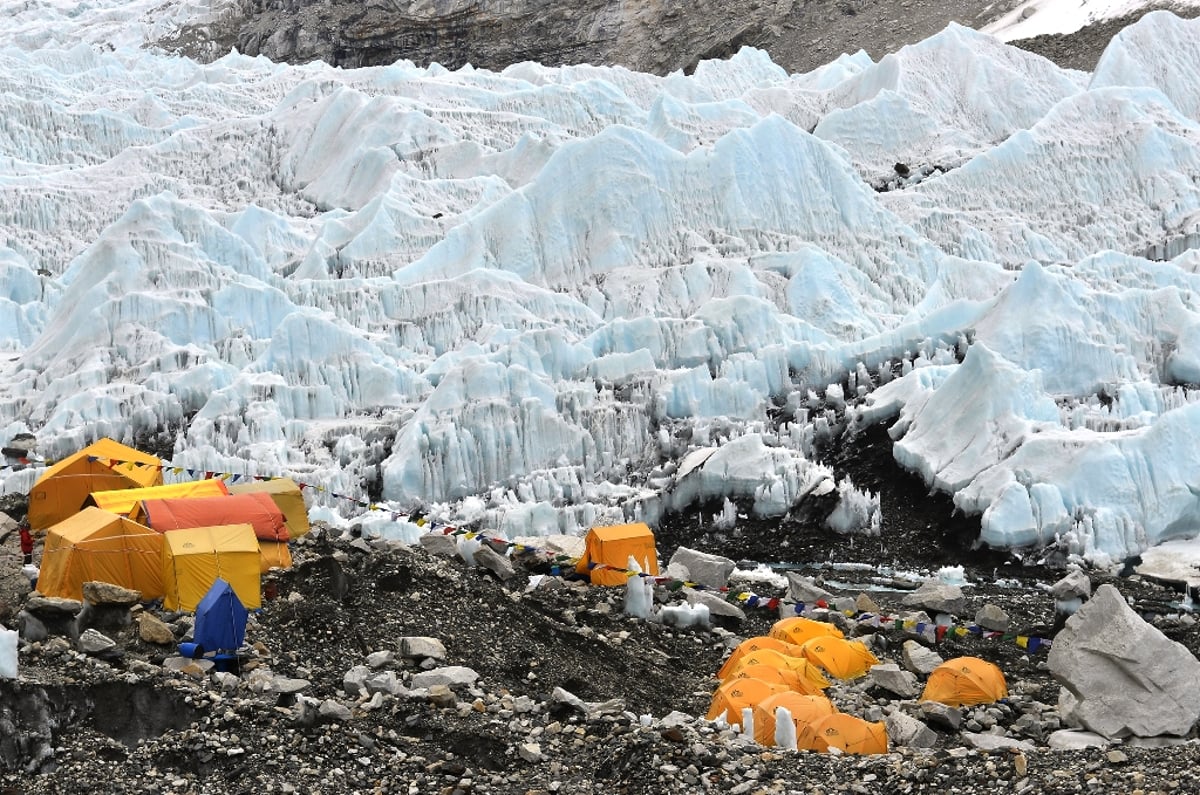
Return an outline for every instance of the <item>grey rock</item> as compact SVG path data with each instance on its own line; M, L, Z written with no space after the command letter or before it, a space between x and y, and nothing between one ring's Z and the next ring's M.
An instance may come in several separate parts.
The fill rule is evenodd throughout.
M1111 745L1112 741L1096 733L1079 730L1063 729L1051 733L1047 739L1047 745L1053 750L1081 750L1087 748L1103 748Z
M352 712L348 707L333 699L323 700L318 709L318 714L324 719L329 720L346 721L352 717Z
M885 663L874 666L868 671L867 681L870 686L877 687L902 698L912 698L916 696L918 691L918 680L913 672L902 670L896 663Z
M932 748L937 744L938 734L918 719L899 711L896 711L884 718L885 725L889 741L895 745L916 748Z
M491 547L487 545L483 545L473 554L475 565L490 571L502 582L508 582L515 574L514 568L506 557L498 553Z
M356 665L347 671L343 677L342 687L343 691L352 696L357 696L365 691L365 682L372 672L366 665Z
M412 679L412 687L417 688L427 688L440 684L450 687L472 685L478 678L478 673L469 667L461 666L446 666L415 674Z
M1003 632L1009 628L1011 621L1010 616L1001 608L993 604L988 603L977 611L974 620L975 624L987 630Z
M746 617L745 612L736 605L724 599L712 592L685 588L684 592L689 604L693 605L700 604L707 606L711 615L730 618L738 622L744 621Z
M366 661L367 665L373 669L377 669L394 662L396 656L394 651L389 650L384 650L371 653L367 656Z
M398 695L406 690L393 671L385 671L387 672L378 673L368 678L364 683L366 691L370 694L382 693L388 695Z
M85 602L98 605L115 605L129 607L141 601L141 592L106 582L90 581L83 583L82 594Z
M310 687L311 683L309 680L301 678L280 677L272 677L265 689L266 692L280 693L297 693Z
M943 658L935 651L914 640L906 640L902 647L902 660L905 667L916 674L926 676L944 662Z
M518 746L518 754L522 760L534 764L541 762L543 757L540 744L536 743L524 743Z
M116 648L116 642L94 629L88 629L81 634L78 641L78 647L83 653L95 656L104 654Z
M17 615L17 625L20 637L24 640L30 642L39 642L45 640L49 635L46 625L35 616L22 609Z
M736 563L728 557L703 552L680 546L672 556L668 565L668 574L674 569L681 567L686 579L711 588L727 587L729 578L736 567Z
M1086 573L1076 568L1054 584L1051 588L1051 594L1055 599L1064 601L1076 599L1085 599L1089 597L1092 591L1090 579Z
M1105 584L1070 618L1055 638L1048 659L1049 671L1069 692L1064 719L1077 721L1085 728L1109 738L1188 734L1200 714L1200 690L1194 686L1200 678L1200 662L1180 643L1172 641L1133 612L1115 587Z
M422 548L431 554L436 555L450 557L457 556L458 552L456 540L454 536L437 533L424 533L419 538L419 542Z
M821 587L811 578L800 575L794 572L786 572L788 584L787 600L794 602L802 602L807 606L811 606L822 600L829 602L833 600L833 594Z
M927 701L921 703L919 708L922 716L927 723L933 726L957 733L961 727L963 718L961 709L935 702Z
M400 638L398 642L400 656L412 659L426 659L441 660L446 657L446 649L443 643L438 638L428 637L412 636Z
M935 613L942 613L954 615L962 615L966 609L966 601L961 588L956 585L951 585L932 580L924 582L918 590L905 596L902 602L905 606L920 608Z
M65 617L73 619L83 607L83 603L78 600L56 597L48 597L40 595L34 595L29 598L25 605L25 610L43 620L60 618Z
M960 736L964 743L980 750L989 751L1004 750L1011 751L1032 752L1036 749L1033 744L1027 741L1013 739L1002 735L968 732L962 732Z
M138 617L138 633L141 640L148 643L159 645L172 645L176 640L170 627L151 613L143 612Z

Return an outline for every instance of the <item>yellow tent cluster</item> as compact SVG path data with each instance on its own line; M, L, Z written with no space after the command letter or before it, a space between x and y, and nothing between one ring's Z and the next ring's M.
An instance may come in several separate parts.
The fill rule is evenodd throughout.
M192 611L218 577L229 582L245 607L252 609L260 607L260 575L271 568L292 566L287 541L310 532L307 510L298 485L289 479L258 481L228 488L220 479L162 485L162 460L109 439L103 439L46 470L30 490L30 526L46 533L38 584L40 593L81 600L84 581L103 581L140 591L144 600L162 598L165 608ZM147 506L164 504L205 506L207 510L172 512L172 524L156 525ZM255 494L256 511L239 519L235 503ZM217 518L206 524L205 516Z
M839 630L831 625L803 618L778 621L767 636L752 637L739 644L717 673L721 683L714 694L706 717L710 720L722 718L731 725L741 726L747 710L753 718L753 737L762 745L774 745L777 730L776 710L782 707L790 714L798 749L822 751L835 747L846 753L886 753L888 744L885 726L839 712L823 691L830 683L828 677L851 678L863 675L877 660L863 644L845 640Z

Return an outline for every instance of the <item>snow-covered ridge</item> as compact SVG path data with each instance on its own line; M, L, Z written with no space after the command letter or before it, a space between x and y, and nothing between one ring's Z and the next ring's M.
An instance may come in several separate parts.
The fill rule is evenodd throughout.
M21 7L0 42L0 441L30 430L51 460L102 434L130 440L165 429L177 435L175 462L202 470L291 475L402 510L420 505L448 521L479 520L511 534L571 532L596 521L648 517L696 499L735 499L761 514L780 515L807 498L837 493L836 530L878 531L878 504L812 460L814 444L845 422L890 422L898 460L982 516L987 543L1019 546L1061 540L1094 559L1121 558L1164 538L1191 535L1200 460L1175 448L1192 429L1195 401L1174 386L1200 382L1200 252L1186 250L1200 228L1200 23L1154 12L1115 40L1091 76L1069 71L958 25L874 64L860 52L807 75L788 75L757 50L662 78L616 68L515 66L500 73L396 65L359 70L283 66L233 54L205 66L137 46L162 32L147 8L92 5L72 17L50 3ZM415 528L380 514L368 520L374 532L406 538ZM6 475L5 490L29 488L30 472ZM201 12L172 4L163 21Z

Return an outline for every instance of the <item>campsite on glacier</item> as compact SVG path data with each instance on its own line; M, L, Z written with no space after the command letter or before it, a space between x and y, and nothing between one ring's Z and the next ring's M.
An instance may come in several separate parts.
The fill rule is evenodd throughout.
M1200 642L1190 604L1200 573L1200 407L1200 22L1164 10L1149 13L1112 38L1089 72L1067 69L1007 41L1050 32L1073 4L1053 3L977 31L955 24L879 59L850 52L807 74L789 74L756 48L660 76L615 66L514 64L498 71L407 63L351 70L228 54L200 62L163 48L177 30L220 17L219 4L7 3L0 41L0 441L5 448L3 625L43 626L45 636L5 634L0 733L4 786L23 792L159 791L444 792L947 791L1188 791L1200 708L1184 688ZM33 592L51 526L37 527L33 570L21 566L17 535L47 469L106 437L152 459L162 483L295 481L314 531L288 544L289 567L266 567L235 672L179 654L195 632L193 614L147 599L112 608L104 644ZM754 742L728 720L707 721L723 660L742 642L796 616L818 618L869 648L881 670L829 684L839 711L888 728L888 752L863 756L795 751ZM1125 674L1166 696L1169 707L1100 709L1071 671L1063 610L1086 648L1137 639ZM621 587L590 586L572 572L589 529L632 523L652 530L659 572ZM992 661L1007 679L1007 695L993 703L940 709L923 700L923 651ZM734 563L723 584L704 584L680 562L694 549ZM1092 13L1128 13L1132 4L1106 3Z

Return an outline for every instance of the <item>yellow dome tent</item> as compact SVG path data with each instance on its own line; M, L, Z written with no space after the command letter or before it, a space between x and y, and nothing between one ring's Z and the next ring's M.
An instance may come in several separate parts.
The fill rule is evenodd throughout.
M852 679L863 675L873 666L879 662L872 652L862 643L829 636L812 638L801 647L805 658L822 669L831 676L838 679Z
M744 655L736 665L719 678L724 681L736 676L739 671L745 668L763 665L781 670L795 673L807 685L799 692L817 692L829 686L830 682L816 665L803 657L791 657L770 649L764 649Z
M635 559L647 575L659 575L654 534L644 522L622 525L591 528L585 538L585 553L576 566L577 573L588 575L593 585L624 586L628 581L627 569L630 555ZM610 568L597 568L601 563Z
M802 645L809 640L815 637L829 637L844 638L843 632L833 625L829 623L801 617L793 617L776 621L769 633L769 636L796 645Z
M736 666L746 654L765 649L770 649L792 657L803 657L799 646L778 639L765 636L755 636L742 641L725 661L717 675L719 679L724 679L726 672Z
M921 700L938 702L956 707L967 706L995 702L1007 696L1007 687L1002 671L993 664L976 657L958 657L944 662L930 673Z
M29 494L28 521L32 530L43 530L79 512L89 495L97 491L153 486L162 484L161 459L107 438L102 438L44 471L31 488Z
M775 746L776 718L775 710L780 707L786 708L790 713L798 737L805 726L837 712L836 706L827 698L822 695L805 695L793 692L776 694L762 700L753 710L755 740L762 746Z
M804 672L780 668L768 664L758 663L737 665L722 681L727 681L737 678L751 678L782 685L799 694L821 695L823 687L828 686L828 682L814 666L809 666ZM819 678L816 682L810 676Z
M763 700L771 695L788 691L786 686L765 682L761 680L733 678L719 686L713 696L710 709L706 716L706 720L715 720L723 715L728 724L742 726L742 710L747 707L752 708Z
M92 581L106 582L141 592L143 600L149 601L163 596L162 559L163 535L126 518L95 507L88 507L49 528L45 539L37 588L43 595L82 600L82 583Z
M799 731L797 738L797 748L825 753L833 746L844 752L854 754L879 754L886 753L888 749L888 739L885 725L881 722L872 723L845 713L838 712L806 725Z

